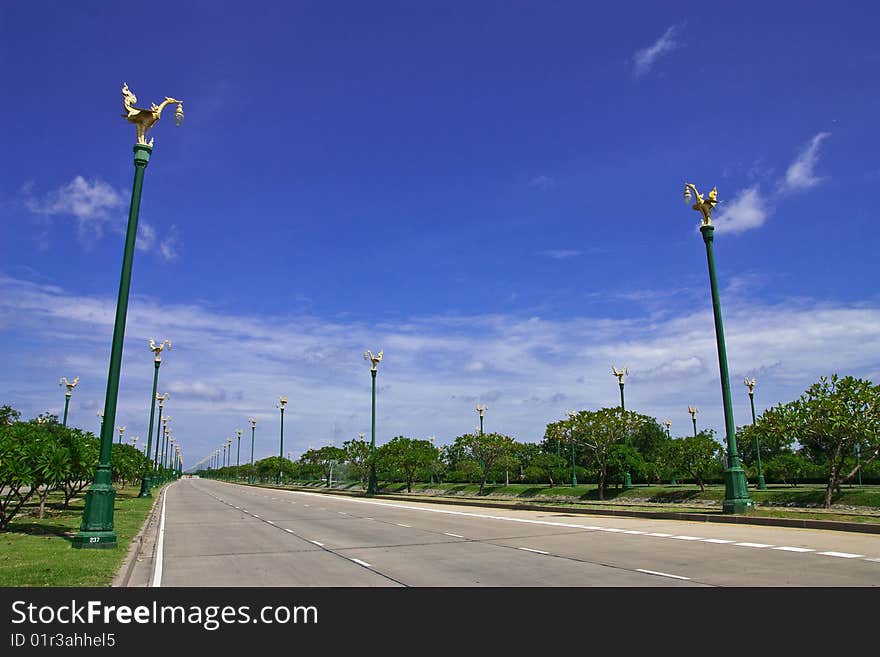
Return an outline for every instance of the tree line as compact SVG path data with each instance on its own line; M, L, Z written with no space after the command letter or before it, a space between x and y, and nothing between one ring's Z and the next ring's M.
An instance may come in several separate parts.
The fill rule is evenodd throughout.
M449 444L437 448L429 440L399 436L378 447L371 458L369 442L363 439L347 440L341 447L327 446L305 452L296 462L274 456L254 463L254 478L260 482L273 483L283 469L285 481L345 481L358 481L365 486L373 463L381 481L405 483L410 492L414 482L478 483L482 495L487 481L559 485L573 481L596 484L599 499L604 499L608 485L621 485L627 472L635 483L693 482L703 490L707 483L722 482L728 455L711 429L673 438L655 418L616 407L571 412L567 417L548 423L541 441L521 442L500 433L469 433L458 436ZM863 480L880 483L880 388L865 380L834 375L821 378L796 400L767 409L755 423L737 428L738 451L748 478L758 478L756 438L766 481L794 485L809 482L826 483L825 505L830 508L834 492L860 474ZM250 465L226 467L214 474L231 478L248 479Z

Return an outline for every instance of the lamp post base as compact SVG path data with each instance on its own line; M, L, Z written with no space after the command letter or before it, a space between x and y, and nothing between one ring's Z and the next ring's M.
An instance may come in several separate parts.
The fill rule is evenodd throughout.
M115 490L110 483L95 483L86 494L85 506L80 531L74 536L71 544L73 548L109 549L117 547L117 539L114 529L113 515L115 500Z
M151 498L152 496L150 490L152 485L149 476L145 475L142 479L140 491L138 497L141 498Z
M767 488L763 474L759 474L757 482L757 488L760 490L767 490Z
M624 478L624 483L623 485L624 489L630 489L633 487L631 479L631 474L628 472L626 472Z
M744 471L741 467L727 468L724 473L725 485L725 499L723 500L722 509L724 514L743 514L751 512L754 508L754 504L748 493L747 482Z

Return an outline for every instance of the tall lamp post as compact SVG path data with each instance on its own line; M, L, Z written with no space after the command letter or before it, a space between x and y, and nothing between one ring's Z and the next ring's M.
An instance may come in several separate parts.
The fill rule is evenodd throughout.
M248 420L251 426L252 432L252 436L250 458L250 462L249 479L248 477L249 484L253 485L255 483L253 470L254 468L254 441L255 427L257 423L257 419L251 416Z
M155 447L153 463L153 474L151 483L152 487L158 485L159 481L159 456L160 434L163 425L163 408L165 400L170 396L168 392L161 395L155 395L155 399L158 403L159 409L159 422L157 426Z
M104 417L103 410L101 410L96 413L97 417L99 417L100 421L100 425L99 434L103 429L103 421Z
M275 407L280 409L281 416L280 419L280 436L279 459L279 468L278 485L283 485L283 438L284 413L285 407L288 402L288 397L279 397L279 400Z
M688 406L688 411L692 418L694 436L698 435L697 434L696 414L698 413L698 409L695 405L694 407Z
M620 394L620 405L621 411L625 411L624 386L625 385L624 378L628 373L627 367L624 367L619 370L616 367L612 366L612 374L618 379ZM628 469L624 474L624 489L628 489L632 488L631 475ZM624 434L624 444L628 446L628 434Z
M122 437L126 429L126 426L120 426L116 428L119 434L118 444L122 444Z
M671 440L671 429L672 421L667 418L663 423L666 428L667 438ZM677 483L676 479L673 475L670 482L673 485Z
M148 439L146 447L146 453L148 460L151 447L157 392L157 385L159 369L161 364L161 351L166 347L171 350L171 344L169 340L164 340L157 345L151 337L150 340L150 349L154 354L154 372L151 399L151 409L148 433ZM151 497L150 489L152 484L151 477L151 468L148 461L145 465L145 470L142 477L141 488L138 497Z
M165 478L164 467L167 442L169 431L167 424L173 418L170 416L161 417L161 419L162 443L157 462L157 470L159 473L160 482L164 482ZM160 414L161 412L161 403L160 405Z
M577 414L574 410L566 411L570 421L569 432L569 441L571 445L571 466L572 472L571 485L573 488L577 486L577 482L575 464L575 450L573 434L574 436L574 420Z
M59 378L59 385L63 385L66 387L65 398L65 402L62 425L66 427L69 403L73 389L77 386L79 378L75 377L71 383L64 377Z
M383 356L383 352L381 349L375 357L370 351L364 351L364 359L371 361L372 399L371 426L371 442L370 455L371 463L368 484L367 495L376 495L378 491L375 462L376 436L376 380L378 365L381 361Z
M167 96L160 105L154 105L149 109L141 109L133 106L138 100L124 83L122 89L125 118L136 126L137 142L134 147L135 173L125 243L115 318L104 408L108 421L102 425L98 462L92 485L87 493L80 530L74 537L71 544L75 548L114 548L117 543L113 517L115 497L115 490L112 485L110 463L121 367L125 328L142 188L145 170L152 152L153 140L147 143L146 134L160 119L162 110L169 104L176 103L175 123L179 126L183 119L182 101Z
M755 507L749 495L745 474L741 466L736 444L735 427L730 389L727 358L713 248L714 234L714 227L711 223L711 213L717 203L717 188L713 188L708 194L708 198L704 198L693 184L685 183L684 200L689 202L693 196L697 199L692 208L702 214L700 230L705 244L708 264L720 374L728 456L725 472L725 498L722 505L723 513L747 513Z
M760 449L758 433L755 430L755 441L756 457L758 469L757 489L763 490L767 489L763 472L760 454ZM756 378L744 378L744 384L749 390L749 394L753 427L756 427L756 417L754 403L754 389L756 382Z
M242 429L240 428L236 430L237 436L237 452L236 471L235 476L236 482L239 478L240 458L240 445Z
M488 409L486 404L481 405L477 405L475 410L479 413L480 423L480 436L484 435L483 429L484 412Z

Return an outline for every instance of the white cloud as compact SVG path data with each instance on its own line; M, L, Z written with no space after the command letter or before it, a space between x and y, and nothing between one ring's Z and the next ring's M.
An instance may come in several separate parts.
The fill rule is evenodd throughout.
M737 233L759 227L764 224L768 215L768 211L756 185L741 191L733 200L719 204L719 211L713 220L717 233Z
M633 57L634 71L637 77L645 74L649 72L660 57L679 47L679 43L674 39L677 31L676 26L671 26L651 45L636 52Z
M543 255L551 258L558 259L565 259L581 255L581 252L577 250L567 249L556 249L554 250L547 250L540 253Z
M138 228L138 234L136 240L136 249L143 251L150 251L155 243L156 237L155 229L149 224L145 222L140 222Z
M781 192L787 193L807 190L819 184L824 178L817 176L814 170L818 161L819 147L822 141L831 134L827 132L820 132L813 137L787 169L784 180L780 182L779 188Z
M33 185L25 189L25 205L33 213L46 216L65 215L76 217L78 225L78 237L82 243L89 245L102 236L105 225L119 222L118 215L114 211L124 206L125 202L122 194L107 183L98 179L90 181L81 176L76 176L72 181L51 192L41 199L32 196Z
M213 443L252 416L258 417L256 458L270 454L280 418L273 404L279 395L290 396L285 419L285 442L295 454L332 436L350 437L370 430L370 367L362 360L363 349L384 349L377 402L379 442L397 435L435 435L441 445L475 426L475 401L490 403L485 428L529 441L539 440L547 423L562 416L565 407L594 408L618 403L617 380L610 373L611 364L628 366L627 406L658 418L670 417L682 431L690 425L687 404L700 406L700 426L723 428L716 346L711 308L658 318L648 315L624 319L574 317L563 321L502 315L448 315L409 317L399 324L326 320L312 316L231 314L197 304L168 303L133 295L129 308L117 422L145 437L153 370L147 338L158 335L174 341L174 350L163 355L158 392L172 391L167 407L190 463L217 446ZM865 376L880 370L880 307L800 301L772 305L753 303L749 295L728 295L724 309L735 416L742 425L749 416L747 393L735 388L745 374L758 376L757 410L795 398L821 375L836 372ZM63 411L63 395L56 395L58 375L81 377L71 409L71 422L96 431L95 408L102 406L107 374L107 354L112 335L115 297L80 296L63 289L0 276L0 324L7 338L0 345L0 354L8 366L0 371L0 390L6 390L4 400L31 417L44 410Z
M172 225L168 232L168 236L159 242L159 251L163 260L167 262L175 260L178 257L180 245L176 226Z
M555 180L549 176L543 175L539 175L529 181L528 186L545 191L555 187Z

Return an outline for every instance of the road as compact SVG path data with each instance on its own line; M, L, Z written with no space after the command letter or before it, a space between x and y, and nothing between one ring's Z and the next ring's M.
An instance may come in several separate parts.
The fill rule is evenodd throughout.
M880 538L874 535L818 530L626 518L482 508L325 495L318 493L254 488L209 480L183 479L168 487L164 505L160 560L147 558L136 570L130 585L191 586L359 586L547 586L552 587L629 586L880 586Z

